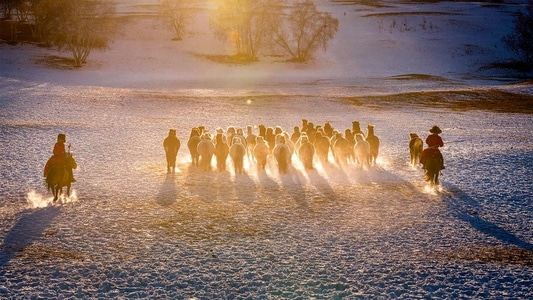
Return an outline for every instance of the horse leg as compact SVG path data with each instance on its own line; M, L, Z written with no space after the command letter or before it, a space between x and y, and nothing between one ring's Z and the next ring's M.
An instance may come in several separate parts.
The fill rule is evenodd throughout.
M59 188L60 187L54 186L52 187L52 191L53 197L54 195L53 202L54 202L58 200Z

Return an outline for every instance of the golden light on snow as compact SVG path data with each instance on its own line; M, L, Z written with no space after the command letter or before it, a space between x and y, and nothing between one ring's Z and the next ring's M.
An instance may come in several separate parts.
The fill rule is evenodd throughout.
M27 202L30 206L30 208L42 208L47 207L54 204L53 200L53 196L46 196L36 192L35 190L31 190L26 197ZM71 190L71 194L68 198L64 193L59 196L59 199L55 202L61 204L68 203L77 201L77 194L75 190ZM66 188L65 187L64 192L65 192Z

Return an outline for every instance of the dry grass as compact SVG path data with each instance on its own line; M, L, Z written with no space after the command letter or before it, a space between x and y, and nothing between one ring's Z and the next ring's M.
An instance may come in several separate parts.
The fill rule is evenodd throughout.
M52 55L47 55L36 59L35 62L38 64L44 65L44 66L55 69L68 70L76 69L74 59L70 58Z
M514 93L497 90L471 90L467 91L445 91L415 92L377 96L369 96L345 98L347 100L356 105L374 106L381 107L390 107L395 108L413 106L411 107L449 109L457 111L464 111L481 110L504 113L514 113L533 114L533 95Z
M76 251L71 251L54 247L39 245L34 244L21 250L19 256L27 260L54 260L58 259L67 260L82 260L85 258L84 254Z
M520 265L533 266L533 251L515 247L480 247L482 248L468 249L460 249L453 252L438 254L433 257L448 260L459 260L474 261L491 262L507 264L515 264Z

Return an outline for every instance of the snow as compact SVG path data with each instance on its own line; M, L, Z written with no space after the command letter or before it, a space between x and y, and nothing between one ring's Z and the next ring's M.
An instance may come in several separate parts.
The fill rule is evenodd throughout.
M78 70L60 70L35 63L36 58L56 54L53 50L0 44L0 297L5 298L295 299L482 298L531 299L533 254L532 171L533 138L529 134L533 124L530 112L505 113L488 110L455 110L428 105L390 105L386 102L356 104L357 97L413 92L415 97L434 91L510 91L532 95L531 84L516 81L517 74L490 73L481 68L489 63L510 58L498 39L509 31L515 5L485 6L479 3L391 4L382 8L322 2L320 8L331 10L340 21L339 32L328 51L306 65L285 64L268 57L256 64L240 66L221 65L194 57L191 52L219 54L225 46L210 36L207 25L199 21L190 37L181 43L171 41L172 35L147 16L136 18L108 51L92 53L86 66ZM186 143L191 127L203 125L212 132L218 127L257 125L280 126L290 133L305 118L318 125L328 121L342 132L358 119L364 131L372 123L381 142L377 166L361 170L355 165L340 167L333 162L324 166L317 162L314 170L305 172L296 157L288 175L279 174L272 157L265 172L258 172L253 163L246 162L244 175L235 175L229 160L227 172L203 172L191 166ZM78 164L73 194L54 205L43 183L42 170L59 132L65 132ZM440 188L432 189L423 182L421 169L409 166L408 140L410 131L424 137L434 123L443 130L445 164ZM162 142L170 128L175 128L182 144L176 174L167 174ZM119 12L148 12L150 8L122 0ZM440 79L391 80L391 76L426 74ZM399 23L406 18L410 32L389 27L395 18ZM436 26L434 30L418 30L425 19ZM405 16L396 12L425 12ZM154 4L146 0L138 4Z

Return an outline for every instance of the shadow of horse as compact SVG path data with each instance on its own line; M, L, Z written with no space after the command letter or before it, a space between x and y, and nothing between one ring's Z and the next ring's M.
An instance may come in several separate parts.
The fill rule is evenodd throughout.
M167 206L176 203L177 199L177 195L176 182L175 182L173 174L167 174L165 180L160 188L158 193L156 197L156 203L162 206Z
M478 203L464 192L459 189L448 186L447 190L454 191L450 193L453 197L444 196L443 198L448 207L455 213L459 219L469 224L478 231L488 236L491 236L505 243L516 246L520 248L533 251L533 244L532 244L521 239L512 233L497 225L484 219L479 215L478 210L480 207L479 203Z
M299 170L293 169L293 173L287 174L280 174L280 178L283 188L290 196L295 202L299 208L302 208L309 211L309 207L306 193L301 178L304 178L304 176Z
M245 202L249 203L254 201L257 197L256 192L256 185L253 179L252 179L246 172L235 177L233 187L235 189L235 193L241 202Z
M60 213L60 207L56 206L51 206L43 208L37 209L29 213L24 214L13 227L5 237L0 254L0 267L7 265L17 254L17 253L22 251L29 246L42 235L43 232L49 227L52 222Z
M332 201L338 200L334 190L331 186L329 182L316 171L312 171L307 173L309 179L311 184L323 195L329 200Z

